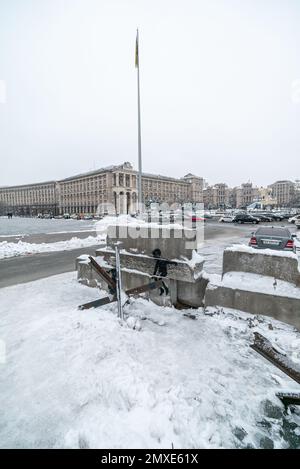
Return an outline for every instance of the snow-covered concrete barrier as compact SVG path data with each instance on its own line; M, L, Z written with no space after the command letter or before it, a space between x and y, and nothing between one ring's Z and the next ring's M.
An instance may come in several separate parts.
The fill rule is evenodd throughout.
M233 273L229 273L220 278L215 278L208 284L205 295L205 306L219 306L226 307L250 313L269 316L294 326L300 331L300 289L287 282L278 280L275 286L272 279L254 274Z
M271 249L257 250L249 246L235 245L224 250L223 261L223 274L230 272L245 272L267 276L268 276L295 284L295 285L300 286L300 274L298 265L298 256L292 252L269 250Z
M89 259L89 256L84 254L84 255L79 256L76 260L75 266L77 273L77 278L79 282L85 285L92 287L97 287L98 283L98 276L96 276Z
M107 228L107 245L113 247L116 242L120 242L123 249L129 252L136 252L151 255L154 249L159 248L165 258L170 259L182 256L188 259L192 259L193 250L197 249L198 238L202 241L203 236L202 231L178 225L160 225L154 224L145 224L145 226L141 226L137 224L125 225L112 225Z
M119 245L123 289L128 290L149 283L154 275L157 258L152 256L152 252L158 248L161 252L161 260L166 262L167 274L162 278L167 287L165 295L160 295L160 290L149 293L151 299L158 304L164 304L166 295L171 304L198 307L203 305L204 295L208 280L202 276L204 259L197 254L193 247L197 237L196 231L164 226L151 234L148 227L142 227L142 236L132 237L126 237L122 231L123 227L119 226L108 227L107 246L96 250L96 261L109 272L115 268L115 243ZM107 287L90 265L88 259L81 256L76 263L78 274L78 280L88 285L93 286L100 284L103 289Z
M259 251L247 246L237 246L225 249L223 257L223 275L211 275L205 294L205 306L221 306L239 310L254 314L267 315L292 325L300 330L300 280L297 255L293 253L265 250Z
M204 260L194 252L192 260L174 259L168 259L172 262L176 262L176 264L169 264L167 268L167 276L163 279L169 290L171 304L175 305L179 303L189 306L198 307L203 304L204 296L207 280L202 277ZM122 278L122 283L125 290L139 286L149 282L154 273L156 259L146 254L135 253L131 253L121 248L120 255ZM115 254L113 249L108 246L105 248L101 248L96 251L97 261L104 266L113 268L115 265ZM159 292L153 291L150 295L151 299L157 303L162 303L165 297L159 297Z

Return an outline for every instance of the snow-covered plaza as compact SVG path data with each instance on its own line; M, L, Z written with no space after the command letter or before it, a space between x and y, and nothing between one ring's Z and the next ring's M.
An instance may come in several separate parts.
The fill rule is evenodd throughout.
M77 305L99 297L99 291L78 284L74 273L67 273L33 282L0 289L0 296L2 354L0 361L0 443L3 448L188 448L296 448L300 446L300 412L286 411L276 396L279 390L298 391L298 385L250 348L255 331L262 333L280 350L284 350L295 363L300 363L300 335L292 327L271 319L219 308L193 310L196 320L173 308L161 307L143 299L134 300L125 308L126 318L123 324L118 320L116 303L90 311L78 311Z

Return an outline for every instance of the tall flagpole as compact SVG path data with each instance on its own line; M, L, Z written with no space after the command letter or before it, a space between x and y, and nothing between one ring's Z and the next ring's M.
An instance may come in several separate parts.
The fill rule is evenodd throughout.
M135 65L137 69L137 87L138 109L138 205L139 203L138 209L139 214L142 209L142 204L143 200L142 195L142 161L141 138L141 121L140 98L140 90L139 55L139 33L137 28L136 44L135 59Z

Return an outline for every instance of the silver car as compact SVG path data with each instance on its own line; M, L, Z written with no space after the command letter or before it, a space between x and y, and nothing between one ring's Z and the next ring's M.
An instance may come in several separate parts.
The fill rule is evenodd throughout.
M252 236L249 243L249 246L259 249L268 249L289 251L296 252L296 248L294 240L295 235L292 235L288 229L283 227L275 227L262 227L257 230Z

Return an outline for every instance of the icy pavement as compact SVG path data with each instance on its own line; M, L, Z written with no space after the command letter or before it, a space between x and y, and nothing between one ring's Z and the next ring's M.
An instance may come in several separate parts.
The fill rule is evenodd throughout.
M73 272L17 286L0 289L1 328L0 339L6 342L6 362L0 365L0 447L119 448L175 448L274 447L279 448L300 447L300 411L286 414L275 393L282 390L299 391L299 386L256 353L249 348L255 330L266 336L272 343L287 353L294 362L300 363L300 334L282 323L233 311L210 308L205 314L201 309L195 312L197 320L185 317L184 312L160 307L140 298L124 309L130 317L123 326L117 321L115 304L89 311L77 311L78 305L98 297L99 291L77 284Z
M222 274L223 255L224 249L234 244L245 244L247 240L245 237L234 239L230 238L226 238L215 240L205 240L204 244L198 249L198 253L203 257L205 262L204 269L207 273L218 274ZM243 235L243 233L240 234Z

